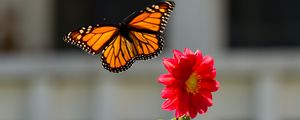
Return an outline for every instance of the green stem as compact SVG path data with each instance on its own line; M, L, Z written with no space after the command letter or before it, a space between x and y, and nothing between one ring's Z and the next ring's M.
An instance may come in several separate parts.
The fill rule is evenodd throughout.
M181 116L183 117L176 118L176 117L170 120L190 120L192 119L188 116Z

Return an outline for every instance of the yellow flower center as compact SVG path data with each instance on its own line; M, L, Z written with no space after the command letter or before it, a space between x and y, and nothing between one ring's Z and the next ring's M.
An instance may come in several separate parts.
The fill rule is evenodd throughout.
M199 92L199 85L198 84L200 79L197 75L196 73L192 73L188 79L188 81L187 79L185 83L186 87L186 91L195 95L195 94Z

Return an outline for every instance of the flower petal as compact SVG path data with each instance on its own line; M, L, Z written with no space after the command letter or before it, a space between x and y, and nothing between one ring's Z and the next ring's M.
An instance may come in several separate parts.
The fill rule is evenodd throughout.
M204 102L205 102L207 106L212 106L213 104L212 96L211 92L202 92L201 94L204 99L203 103Z
M199 94L197 95L193 97L192 96L192 101L195 106L196 108L197 106L197 111L201 114L203 114L207 112L208 105L207 104L207 100L204 99L206 98L201 95L203 94Z
M212 57L210 56L204 56L203 59L202 65L204 66L213 67L214 63L214 61Z
M197 69L197 67L201 64L203 59L202 52L198 50L195 52L196 58L196 63L194 67L193 66L193 70Z
M166 69L170 72L174 69L177 63L176 63L174 59L168 58L163 58L163 63Z
M202 63L201 64L197 66L196 70L199 74L208 73L209 73L213 70L214 70L213 64L214 66L214 61L212 57L208 56L204 56L203 59Z
M174 58L178 63L179 61L183 55L184 54L180 51L175 49L176 50L173 50Z
M197 62L197 58L196 53L193 53L190 49L186 48L184 50L184 54L188 61L189 61L194 67Z
M178 94L178 90L170 87L167 87L163 89L161 93L161 97L165 99L173 97L177 95Z
M197 114L197 110L195 106L191 106L190 104L189 110L189 114L191 118L195 118Z
M200 89L206 91L213 92L218 90L219 88L219 82L213 79L201 79L200 85Z
M198 111L200 114L201 110L202 110L202 115L204 111L204 114L207 110L207 108L213 105L212 96L211 92L202 92L201 94L197 94L196 97L193 98L193 102L197 104L195 105L199 108L197 109L200 110L200 112Z
M184 48L184 55L194 55L194 53L188 48Z
M201 51L197 49L195 53L197 57L198 56L199 57L200 55L202 61L202 52Z
M159 75L158 81L162 84L167 85L171 85L177 83L177 80L174 78L172 74L164 74L160 76Z
M198 110L199 115L200 114L205 114L206 113L208 108L206 107L204 107Z
M172 99L167 99L162 105L162 109L170 111L175 109L177 105L177 99L179 98L174 98Z
M181 95L179 99L179 102L178 109L180 109L180 114L181 116L187 114L189 110L190 98L188 94L181 93Z

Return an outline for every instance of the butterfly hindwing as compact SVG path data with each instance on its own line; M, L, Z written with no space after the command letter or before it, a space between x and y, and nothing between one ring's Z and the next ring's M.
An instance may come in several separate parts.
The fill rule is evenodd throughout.
M104 49L102 52L101 60L104 67L106 69L112 72L118 73L119 72L124 71L131 67L132 63L136 60L146 60L158 55L158 53L161 51L163 44L162 38L158 39L161 36L159 35L134 31L130 31L130 36L131 40L129 40L125 37L120 34L115 37L112 40Z
M75 45L81 48L85 51L92 54L98 54L105 46L118 32L118 28L114 26L101 26L97 25L96 27L89 26L88 28L82 27L81 29L70 32L66 37L65 35L64 39L65 41Z
M102 52L102 56L101 57L104 68L112 72L118 73L119 72L127 70L131 66L134 61L137 54L136 48L134 48L134 46L132 42L131 42L123 36L119 34L106 46Z
M133 41L134 48L136 49L137 53L136 60L145 60L150 59L156 56L160 53L162 49L164 44L162 39L161 35L157 34L152 34L143 32L131 31L130 32L130 37Z

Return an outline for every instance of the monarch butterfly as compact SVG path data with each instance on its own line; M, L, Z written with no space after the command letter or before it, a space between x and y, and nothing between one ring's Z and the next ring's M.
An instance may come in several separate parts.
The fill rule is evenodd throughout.
M167 1L165 2L160 2L151 6L147 7L141 11L135 12L130 16L126 18L120 23L117 25L100 25L84 27L80 29L70 32L64 37L64 41L72 44L77 46L83 50L93 55L97 54L101 52L101 58L103 67L111 72L118 73L126 70L131 67L131 66L135 60L145 60L150 59L157 56L162 51L164 42L162 36L161 36L165 28L168 19L175 5L175 3L171 1Z

